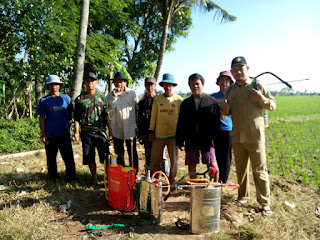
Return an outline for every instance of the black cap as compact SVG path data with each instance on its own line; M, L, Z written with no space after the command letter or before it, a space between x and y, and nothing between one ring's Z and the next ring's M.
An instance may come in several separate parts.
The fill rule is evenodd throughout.
M113 80L112 78L113 82L115 80L123 80L128 81L128 80L122 72L117 72L114 76Z
M91 72L90 72L85 75L85 79L90 78L95 79L93 80L97 80L97 78L95 74Z
M232 69L232 66L240 64L243 65L247 65L247 63L244 57L240 56L237 57L232 60L231 67Z
M156 79L153 77L148 77L146 78L145 79L145 83L151 82L150 83L156 84Z

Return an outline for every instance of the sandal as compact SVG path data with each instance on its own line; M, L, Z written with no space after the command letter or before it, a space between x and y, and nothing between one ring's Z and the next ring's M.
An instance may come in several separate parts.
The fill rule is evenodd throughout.
M273 214L272 210L269 208L265 208L261 209L261 212L262 216L272 216Z
M179 220L175 222L176 227L177 227L183 230L189 230L190 228L190 224L183 222L180 220Z
M240 199L242 200L235 200L235 205L239 207L240 207L248 203L248 200L244 199Z

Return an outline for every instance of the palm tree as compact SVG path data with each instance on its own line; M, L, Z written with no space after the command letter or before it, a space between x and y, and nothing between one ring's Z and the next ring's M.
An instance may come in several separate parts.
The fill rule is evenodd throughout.
M157 0L156 2L160 10L162 17L162 22L163 32L161 38L161 42L158 60L155 74L155 78L158 79L162 64L167 44L167 40L170 26L171 26L173 18L177 15L182 8L189 8L193 6L198 6L208 12L215 11L214 19L219 17L221 22L228 22L235 21L236 17L228 14L228 12L221 8L210 0Z

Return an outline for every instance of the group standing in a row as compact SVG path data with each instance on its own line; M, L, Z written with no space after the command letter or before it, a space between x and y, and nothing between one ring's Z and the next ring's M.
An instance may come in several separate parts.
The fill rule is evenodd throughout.
M138 134L140 143L144 144L146 161L145 170L150 169L152 173L163 168L168 170L165 154L165 147L167 147L170 161L169 181L173 185L177 173L178 159L178 149L185 150L185 163L188 167L189 172L196 172L196 166L201 155L203 163L217 169L214 181L227 182L231 164L231 148L233 147L238 182L240 186L238 193L238 204L245 204L249 196L249 157L251 162L256 189L258 202L262 205L262 214L267 215L271 214L270 205L270 190L266 159L265 144L265 134L262 109L274 110L276 106L274 98L261 82L258 83L258 89L254 89L252 80L248 75L249 68L244 57L236 57L231 64L231 71L224 71L220 73L216 83L220 88L219 92L211 95L204 94L205 79L199 74L193 74L189 77L188 82L192 95L184 100L172 90L177 85L173 75L166 73L159 84L164 89L164 93L156 96L155 91L156 80L152 77L145 78L146 95L139 101L134 90L127 87L127 78L120 72L116 73L113 82L115 87L106 97L100 93L96 92L97 78L94 73L89 73L84 80L85 92L75 99L75 111L70 97L59 92L60 88L64 83L60 81L59 76L49 75L46 85L51 93L41 99L37 113L40 117L40 125L42 137L46 149L48 172L50 179L58 179L56 160L58 148L66 165L67 180L74 180L76 176L75 166L70 135L70 125L72 121L72 114L74 110L74 133L72 138L75 142L81 138L83 153L83 164L88 165L92 176L93 183L98 184L97 179L95 157L95 147L98 151L100 163L106 161L109 154L109 140L113 140L114 151L118 156L118 164L125 165L124 150L125 143L130 164L138 171L138 157L136 145Z

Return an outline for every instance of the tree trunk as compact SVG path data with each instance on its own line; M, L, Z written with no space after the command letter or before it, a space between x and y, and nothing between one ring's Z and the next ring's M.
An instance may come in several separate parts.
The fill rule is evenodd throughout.
M77 49L75 62L74 77L72 90L71 97L73 100L81 93L81 89L83 80L84 69L85 53L86 42L87 32L89 13L89 5L90 1L88 0L82 0L82 7L80 19L79 34L77 46Z
M39 76L38 75L35 79L35 94L37 107L39 104L40 100L42 96L42 90L41 77Z
M26 104L27 112L29 116L29 118L33 118L32 109L32 91L33 87L31 82L29 80L26 85L26 97L27 99Z
M157 63L155 75L155 79L158 80L158 79L162 65L165 52L167 43L168 32L169 28L169 24L165 24L163 31L163 34L161 38L161 42L159 55Z
M155 79L158 80L158 79L162 65L164 56L166 49L167 43L167 39L170 25L171 25L174 12L174 7L175 1L160 1L160 3L161 13L163 18L162 22L163 26L163 32L162 32L160 49L155 74Z
M109 76L111 77L107 80L107 82L104 95L107 96L110 91L111 93L111 86L112 84L111 79L113 78L114 72L114 65L111 65L110 68L110 72Z
M12 119L12 116L14 112L15 120L17 120L19 119L19 115L17 107L16 98L16 90L14 90L13 95L13 103L12 110L8 116L8 119Z

